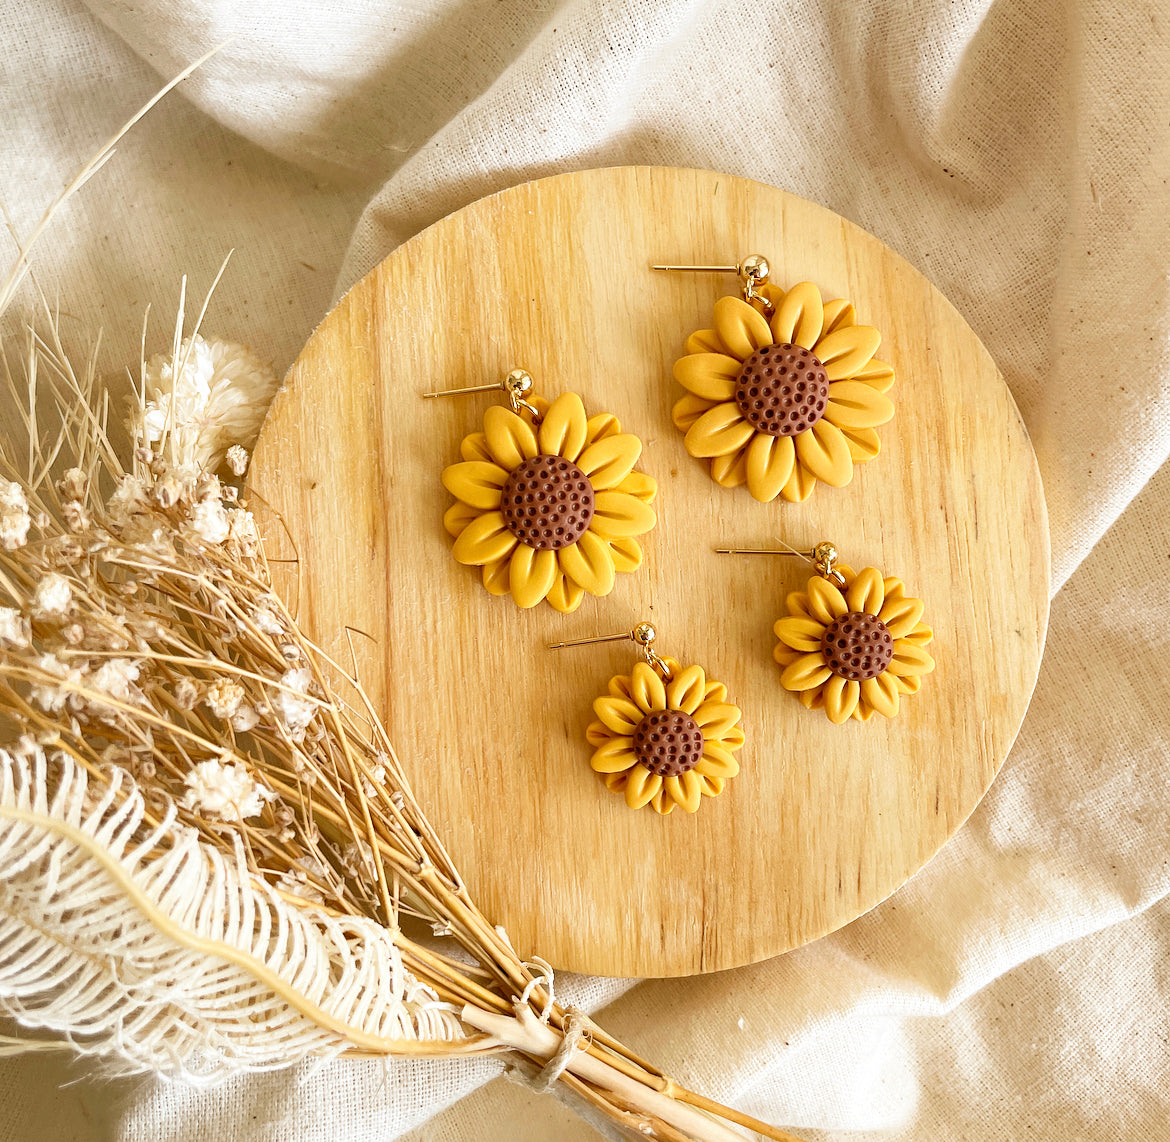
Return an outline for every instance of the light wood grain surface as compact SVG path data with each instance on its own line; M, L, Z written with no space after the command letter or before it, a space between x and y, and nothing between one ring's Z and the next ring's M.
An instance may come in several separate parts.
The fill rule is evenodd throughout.
M684 975L754 962L820 937L876 905L925 863L972 812L1003 761L1021 723L1037 674L1048 611L1048 533L1039 475L1025 430L1001 375L973 332L929 282L872 236L825 209L762 184L712 173L662 168L618 168L545 178L474 203L407 242L353 288L310 338L267 418L250 479L288 528L267 525L269 554L301 560L284 584L306 628L347 662L346 623L377 640L355 639L358 671L380 707L421 801L486 913L505 926L516 948L566 969L611 975ZM878 355L896 365L895 420L880 430L884 450L842 490L820 485L806 504L764 503L714 484L671 424L672 362L735 279L651 273L650 262L733 262L751 252L766 254L781 287L806 279L855 302L859 320L883 331ZM474 570L454 563L440 517L451 500L438 479L464 434L480 428L491 395L424 402L423 391L496 380L516 364L530 369L543 396L575 389L591 412L610 410L646 443L640 466L659 480L658 527L645 538L645 565L570 616L486 595ZM780 688L771 632L787 591L804 586L808 569L799 561L715 555L716 544L763 544L777 538L800 548L830 537L855 569L873 563L926 601L937 668L896 719L835 727ZM628 628L646 617L658 625L660 652L707 667L745 712L741 774L694 815L631 811L590 772L584 730L610 675L632 666L631 643L549 652L549 641Z

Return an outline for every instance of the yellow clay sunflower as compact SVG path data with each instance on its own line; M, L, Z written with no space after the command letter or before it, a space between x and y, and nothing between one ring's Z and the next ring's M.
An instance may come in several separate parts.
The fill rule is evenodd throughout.
M602 776L608 789L623 794L630 809L650 805L659 814L669 814L677 806L691 814L698 809L703 797L718 796L727 780L739 773L734 753L744 745L740 708L728 702L724 684L708 679L702 667L693 665L683 668L673 659L664 659L672 679L665 682L649 664L639 661L631 674L611 677L608 694L595 700L593 709L599 719L589 725L586 737L595 748L590 766Z
M455 540L453 554L458 563L482 567L482 584L493 595L511 594L516 604L527 609L546 599L558 612L573 612L586 592L601 597L612 591L616 572L631 572L641 565L642 549L636 538L652 529L657 519L651 506L657 487L655 480L634 468L643 447L637 436L622 433L618 420L607 412L588 419L579 396L569 391L550 404L536 400L540 420L537 426L504 406L492 406L485 412L484 431L467 435L461 445L462 462L446 467L441 482L458 500L444 515L444 525Z
M758 291L774 305L770 322L751 304L734 296L721 297L714 306L714 328L691 334L672 372L688 393L673 406L673 422L685 435L685 446L692 456L710 459L712 479L728 488L745 484L756 500L806 500L819 480L836 487L850 483L854 464L873 459L881 449L876 427L891 420L895 407L885 394L895 381L892 366L873 357L881 339L878 329L856 323L853 306L844 299L823 302L817 285L802 281L787 292L766 283Z
M871 566L856 574L844 565L836 566L846 582L842 590L821 576L810 577L805 591L787 595L788 616L777 620L774 629L779 641L773 654L783 669L780 683L795 694L808 709L824 709L829 720L839 725L851 718L867 722L875 712L891 718L898 715L900 696L917 692L925 675L934 669L935 662L925 648L934 634L922 620L924 602L906 595L901 580L884 576Z

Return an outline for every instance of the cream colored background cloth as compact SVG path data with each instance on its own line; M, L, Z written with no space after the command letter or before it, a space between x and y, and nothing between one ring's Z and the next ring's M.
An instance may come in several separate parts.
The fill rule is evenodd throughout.
M1056 591L1048 647L1036 696L1016 747L983 804L937 858L894 897L839 933L772 962L697 980L640 984L570 980L607 1026L688 1084L814 1139L1170 1139L1170 841L1170 669L1170 470L1159 471L1170 446L1170 185L1170 14L1162 3L1079 0L805 0L413 0L262 0L241 6L225 0L36 0L0 8L0 195L23 233L79 163L170 74L230 34L233 44L147 119L55 226L37 260L45 285L59 287L76 336L101 323L109 369L136 361L142 308L155 303L151 350L163 350L182 272L201 293L229 246L238 252L211 308L207 330L249 341L284 370L336 295L409 235L475 197L537 175L619 162L703 166L763 180L819 201L874 232L926 273L955 303L998 360L1033 434L1050 503ZM558 1106L494 1078L495 1064L334 1064L311 1072L254 1077L202 1093L145 1080L99 1085L65 1063L41 1058L0 1063L0 1136L16 1140L112 1139L153 1142L412 1139L452 1142L588 1138Z

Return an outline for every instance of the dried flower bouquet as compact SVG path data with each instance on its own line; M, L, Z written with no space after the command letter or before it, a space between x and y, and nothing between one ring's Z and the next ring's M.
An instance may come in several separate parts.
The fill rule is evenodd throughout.
M0 348L5 380L24 427L22 446L0 450L0 758L0 1012L95 1060L107 1075L145 1071L196 1081L291 1065L306 1057L502 1055L534 1088L552 1089L608 1136L723 1141L745 1137L731 1122L779 1140L790 1136L680 1087L554 995L551 968L519 959L503 932L482 915L409 788L387 734L355 678L309 639L273 589L262 538L237 483L276 380L243 346L184 334L181 304L170 354L140 361L127 455L120 456L93 356L76 369L42 297L41 317ZM27 242L0 291L0 313L7 309L29 264ZM107 146L46 215L95 171L110 154ZM9 1040L8 1050L45 1049L41 1039Z

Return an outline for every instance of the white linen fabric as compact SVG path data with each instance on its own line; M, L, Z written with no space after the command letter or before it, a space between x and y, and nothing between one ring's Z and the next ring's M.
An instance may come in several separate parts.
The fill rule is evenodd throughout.
M1170 470L1170 254L1170 18L1160 3L1095 0L808 0L799 4L749 0L259 0L244 6L221 0L38 0L0 9L0 196L23 234L74 170L160 83L220 40L232 42L140 126L49 232L36 261L43 284L60 291L79 338L100 323L110 370L136 362L143 306L171 315L182 273L201 294L229 246L239 251L212 303L205 329L250 343L284 370L337 294L418 229L479 196L540 174L622 162L702 166L760 179L821 202L876 234L930 276L974 327L1004 371L1036 445L1050 507L1055 594L1046 659L1022 734L988 796L943 852L892 898L840 932L773 961L700 979L630 983L576 979L565 984L606 1026L685 1083L811 1138L1151 1139L1169 1137L1170 777ZM250 1077L204 1092L143 1080L101 1085L52 1055L0 1061L0 1139L147 1142L410 1139L449 1142L590 1138L562 1109L499 1079L496 1063L336 1063L310 1071ZM169 345L168 318L155 317L150 350Z

